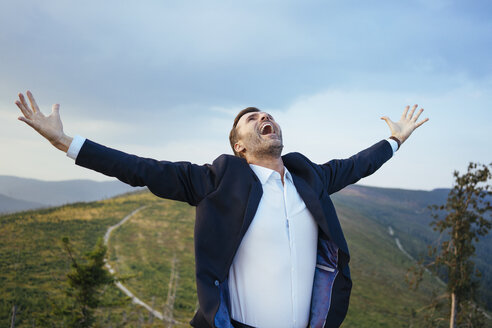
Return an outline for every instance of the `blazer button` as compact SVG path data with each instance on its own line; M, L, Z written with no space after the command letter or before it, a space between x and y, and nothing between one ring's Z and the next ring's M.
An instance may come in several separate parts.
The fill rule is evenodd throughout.
M215 280L214 284L216 285L214 286L219 286L219 281L217 280Z

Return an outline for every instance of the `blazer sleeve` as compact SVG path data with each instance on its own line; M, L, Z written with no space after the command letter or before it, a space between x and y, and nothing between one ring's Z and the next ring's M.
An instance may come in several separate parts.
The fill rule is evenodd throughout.
M337 192L350 184L356 183L360 179L370 175L380 168L384 163L392 157L393 153L392 147L387 140L381 140L381 141L366 149L346 159L335 159L321 165L325 189L330 194Z
M159 161L154 159L141 157L106 147L90 140L86 139L76 159L76 164L118 179L123 182L133 186L147 186L151 192L160 197L170 199L187 202L192 205L196 205L207 195L214 190L214 175L210 165L198 165L187 162L179 162Z

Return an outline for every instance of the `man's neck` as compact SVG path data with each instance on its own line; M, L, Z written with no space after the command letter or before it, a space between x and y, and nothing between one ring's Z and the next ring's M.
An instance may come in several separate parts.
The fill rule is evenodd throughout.
M283 183L284 171L285 171L283 162L281 157L263 157L261 158L248 158L247 160L248 164L251 164L260 166L268 168L278 172L280 175Z

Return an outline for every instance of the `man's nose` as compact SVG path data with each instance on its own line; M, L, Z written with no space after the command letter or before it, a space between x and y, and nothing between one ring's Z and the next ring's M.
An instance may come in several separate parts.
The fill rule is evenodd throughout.
M268 119L268 114L266 113L262 113L260 116L260 120L263 121Z

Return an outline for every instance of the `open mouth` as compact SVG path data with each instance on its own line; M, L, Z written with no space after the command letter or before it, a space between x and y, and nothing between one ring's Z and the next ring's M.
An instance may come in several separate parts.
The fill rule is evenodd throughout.
M270 134L275 133L273 126L271 123L268 122L261 126L260 130L260 134L262 135L266 135Z

